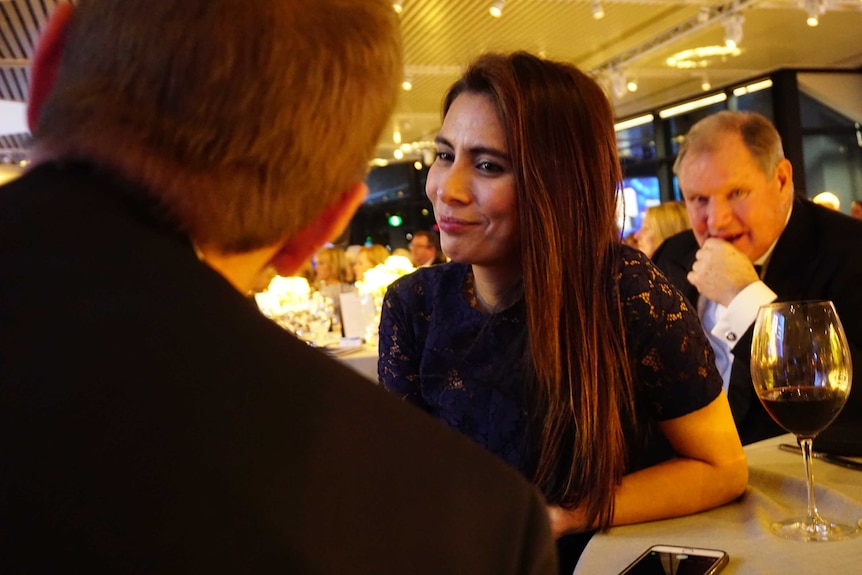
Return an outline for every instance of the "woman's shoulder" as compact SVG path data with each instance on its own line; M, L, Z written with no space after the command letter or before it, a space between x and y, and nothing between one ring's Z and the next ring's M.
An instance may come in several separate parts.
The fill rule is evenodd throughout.
M648 316L653 321L663 317L676 316L681 313L687 314L691 312L690 306L681 293L664 275L642 251L620 244L619 249L617 280L620 298L629 313L639 311L638 315Z
M429 303L442 297L451 297L451 294L459 293L464 284L464 280L470 269L468 265L451 262L428 267L418 268L414 271L401 277L390 285L388 292L390 297L396 297L403 302L410 304L417 304L423 301Z
M637 293L653 286L657 283L667 283L666 278L647 256L641 251L626 245L621 244L616 247L618 258L618 281L623 295L629 292Z
M469 265L452 262L442 264L418 268L412 272L401 277L392 284L392 288L399 293L412 290L421 286L426 292L449 287L453 284L462 284L465 277L469 270Z

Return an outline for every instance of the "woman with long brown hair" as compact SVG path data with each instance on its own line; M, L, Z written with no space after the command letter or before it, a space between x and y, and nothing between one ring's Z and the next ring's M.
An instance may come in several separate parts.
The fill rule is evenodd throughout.
M610 104L598 84L574 67L519 53L481 56L451 88L444 102L444 122L437 138L437 157L428 174L426 192L433 205L443 248L453 262L416 271L392 285L386 296L380 329L379 379L384 386L468 435L530 476L545 493L554 530L557 536L695 512L727 502L744 491L748 469L709 346L694 312L642 253L620 244L615 219L616 196L622 184ZM569 573L589 535L561 539L561 567Z

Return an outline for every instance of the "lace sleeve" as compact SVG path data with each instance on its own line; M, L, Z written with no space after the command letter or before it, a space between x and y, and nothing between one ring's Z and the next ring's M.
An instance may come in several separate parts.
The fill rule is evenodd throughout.
M388 289L383 302L379 332L378 381L387 389L403 399L427 410L428 406L422 401L419 370L421 355L412 327L410 308L402 299L401 292L405 291L407 281L400 281L395 283Z
M695 310L688 301L642 253L631 250L624 252L620 283L621 297L623 303L630 356L642 399L649 413L657 420L666 420L684 415L705 406L715 399L722 388L721 378L715 366L714 356Z

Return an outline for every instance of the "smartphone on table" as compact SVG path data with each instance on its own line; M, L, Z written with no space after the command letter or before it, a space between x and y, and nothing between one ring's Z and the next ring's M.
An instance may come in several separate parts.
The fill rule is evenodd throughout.
M712 575L719 572L727 563L729 558L726 552L719 550L666 545L655 545L648 549L619 574L624 575Z

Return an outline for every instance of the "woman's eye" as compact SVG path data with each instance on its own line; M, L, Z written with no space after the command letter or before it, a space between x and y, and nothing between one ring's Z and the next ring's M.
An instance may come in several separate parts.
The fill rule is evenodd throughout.
M477 163L477 168L482 171L496 173L502 172L503 168L499 165L492 162L486 161Z

